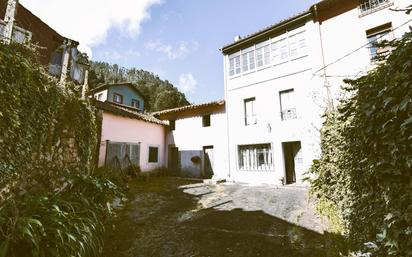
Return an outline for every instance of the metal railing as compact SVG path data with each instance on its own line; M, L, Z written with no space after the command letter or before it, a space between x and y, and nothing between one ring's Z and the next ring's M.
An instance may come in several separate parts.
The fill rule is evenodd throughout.
M372 12L382 9L393 4L392 1L393 0L360 0L359 8L360 14L361 15L365 15Z
M289 120L297 119L297 115L296 108L292 108L290 109L282 110L281 115L281 117L282 121Z

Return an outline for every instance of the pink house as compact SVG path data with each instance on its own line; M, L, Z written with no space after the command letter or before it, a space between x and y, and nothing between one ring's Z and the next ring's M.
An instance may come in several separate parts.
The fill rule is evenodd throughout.
M109 102L94 101L94 105L99 111L101 120L100 145L98 167L127 167L131 165L139 166L143 172L150 171L160 168L165 167L165 137L168 124L150 115L140 113L139 111L132 108L123 107Z

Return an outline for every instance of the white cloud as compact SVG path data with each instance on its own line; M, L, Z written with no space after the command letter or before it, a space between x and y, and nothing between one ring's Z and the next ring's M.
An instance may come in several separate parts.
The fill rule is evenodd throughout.
M137 37L141 31L141 25L143 21L150 19L150 7L156 4L161 4L164 0L73 0L69 1L61 0L20 0L22 4L62 35L80 42L80 49L91 54L91 48L105 42L109 29L115 27L119 29L124 33L131 37Z
M162 53L170 60L183 59L192 51L196 51L198 48L198 43L196 42L192 44L190 44L185 41L180 42L178 45L174 46L170 44L165 44L160 41L161 40L157 40L155 41L148 41L145 45L146 48L157 52Z
M191 73L184 73L179 76L178 89L184 93L194 93L197 87L197 82Z

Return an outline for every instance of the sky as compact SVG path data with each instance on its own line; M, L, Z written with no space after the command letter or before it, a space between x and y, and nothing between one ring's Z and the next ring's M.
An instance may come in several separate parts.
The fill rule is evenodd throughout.
M225 45L232 42L236 35L245 36L309 8L317 0L290 0L286 1L276 0L125 0L72 0L68 2L64 0L20 0L21 3L62 35L80 42L80 49L88 53L93 61L103 61L129 68L134 67L153 72L163 79L168 80L183 92L191 103L200 103L224 99L223 64L223 57L219 50Z

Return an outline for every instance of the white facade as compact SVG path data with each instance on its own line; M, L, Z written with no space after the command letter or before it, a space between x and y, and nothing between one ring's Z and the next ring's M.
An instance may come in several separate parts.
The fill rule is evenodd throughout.
M174 122L174 127L170 127L166 137L166 148L168 149L167 160L168 165L172 172L176 168L184 175L199 177L207 177L213 175L213 179L226 179L228 176L228 159L227 136L226 115L224 103L212 110L205 108L200 108L190 113L179 113L173 114L174 118L167 118ZM174 147L178 152L178 156L173 157L171 152ZM173 164L172 158L178 158L177 163ZM196 156L200 158L200 162L193 161Z
M331 99L336 104L342 93L341 88L344 78L355 78L365 74L372 68L374 63L371 59L371 54L380 54L384 49L375 48L372 52L369 43L377 39L391 39L401 37L408 29L408 21L411 17L401 12L390 11L389 8L404 8L411 4L406 0L388 1L373 1L377 6L370 8L370 1L363 1L363 13L358 7L358 1L323 1L318 4L333 3L329 7L319 10L320 16L316 5L308 12L257 33L223 48L224 59L225 93L228 122L229 180L251 183L303 183L302 178L311 165L313 160L319 157L320 135L319 131L322 125L322 116ZM382 33L389 25L389 32Z
M341 14L322 21L320 26L322 35L325 63L328 67L324 70L316 72L316 76L322 76L326 72L335 101L343 95L340 89L343 84L343 79L347 78L352 79L366 74L375 64L371 60L371 52L368 43L368 36L378 35L378 39L381 32L390 31L388 35L382 35L382 39L389 39L400 38L405 32L409 31L409 27L412 23L408 22L412 17L404 12L396 12L389 9L403 9L412 4L410 0L397 0L381 1L382 5L370 9L363 13L359 8L354 8Z

